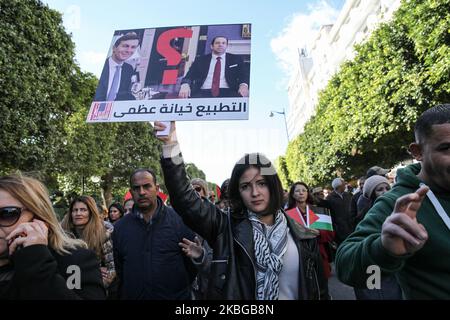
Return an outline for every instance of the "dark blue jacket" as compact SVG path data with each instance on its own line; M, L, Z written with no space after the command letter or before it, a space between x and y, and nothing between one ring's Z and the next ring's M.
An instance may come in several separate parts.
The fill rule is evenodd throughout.
M152 219L148 224L140 216L135 205L132 213L126 215L115 224L113 234L114 258L119 279L119 295L121 299L146 300L182 300L191 299L190 290L191 283L195 276L196 271L189 258L185 256L178 244L184 237L193 241L194 235L190 228L186 227L179 216L173 209L164 205L158 197L158 207Z

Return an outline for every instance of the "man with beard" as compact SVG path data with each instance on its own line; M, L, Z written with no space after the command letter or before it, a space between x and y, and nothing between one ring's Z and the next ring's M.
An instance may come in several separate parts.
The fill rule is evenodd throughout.
M409 149L414 158L419 162L398 170L397 181L391 191L380 196L353 233L342 243L337 252L336 265L338 276L341 281L358 288L368 288L372 281L374 267L381 271L381 276L395 274L406 299L450 299L450 155L450 104L436 106L426 111L420 116L415 126L415 142L410 144Z
M146 169L138 169L130 176L130 190L135 204L131 213L126 215L115 224L113 235L114 255L118 275L120 282L119 295L121 299L144 300L187 300L191 298L190 291L190 285L196 274L195 268L189 258L184 255L179 245L185 238L194 241L194 235L190 229L186 227L177 213L171 208L167 207L157 195L160 186L156 183L156 176L152 170Z

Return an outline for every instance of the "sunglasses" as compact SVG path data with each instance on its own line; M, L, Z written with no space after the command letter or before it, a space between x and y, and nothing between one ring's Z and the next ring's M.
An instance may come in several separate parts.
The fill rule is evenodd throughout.
M19 219L23 211L27 209L24 208L12 206L8 206L10 207L4 207L0 208L0 227L9 227L15 224Z
M201 192L202 190L202 188L197 186L198 187L194 187L194 190L198 192Z

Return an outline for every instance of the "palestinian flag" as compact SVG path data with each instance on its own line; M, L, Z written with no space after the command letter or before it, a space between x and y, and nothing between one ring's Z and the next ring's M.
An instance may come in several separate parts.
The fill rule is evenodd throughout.
M333 228L331 216L327 214L326 210L319 210L323 208L317 208L317 213L314 213L307 205L307 210L310 213L306 216L310 218L309 219L308 224L309 228L321 230L333 231Z
M332 222L330 215L322 208L315 207L316 213L308 206L307 207L306 221L300 211L297 207L286 211L287 214L297 222L303 226L314 229L323 230L333 231Z

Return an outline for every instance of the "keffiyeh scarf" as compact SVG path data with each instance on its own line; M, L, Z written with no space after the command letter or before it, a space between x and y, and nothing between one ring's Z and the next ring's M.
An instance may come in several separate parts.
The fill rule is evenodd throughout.
M279 275L283 266L282 262L282 258L287 249L287 236L289 229L287 225L287 221L280 209L275 216L275 221L272 226L268 226L261 222L255 213L249 211L249 219L252 223L257 273L256 276L257 300L277 300L279 295Z

